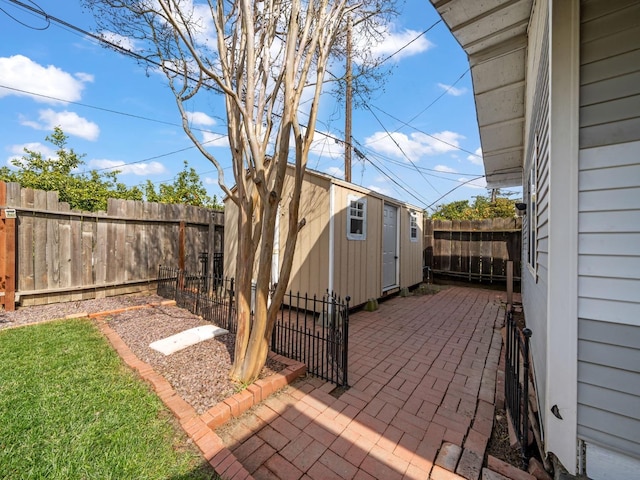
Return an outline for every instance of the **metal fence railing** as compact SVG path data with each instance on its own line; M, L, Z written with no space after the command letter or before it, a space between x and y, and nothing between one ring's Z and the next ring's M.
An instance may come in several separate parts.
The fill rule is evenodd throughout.
M342 299L334 294L327 294L322 298L295 295L290 292L285 297L274 326L272 337L272 351L305 363L310 374L341 386L348 386L348 365L349 297Z
M505 398L506 406L511 418L512 425L516 433L521 451L523 466L527 467L528 459L527 450L529 442L529 342L532 332L529 328L520 329L515 320L512 311L507 311L506 320L505 372Z
M343 299L332 293L320 298L304 296L289 292L285 297L279 309L271 337L271 351L305 363L308 373L341 386L348 386L348 362L349 296ZM177 305L232 333L237 333L237 323L235 301L234 280L211 274L191 274L178 269L160 266L158 274L158 295L175 300Z

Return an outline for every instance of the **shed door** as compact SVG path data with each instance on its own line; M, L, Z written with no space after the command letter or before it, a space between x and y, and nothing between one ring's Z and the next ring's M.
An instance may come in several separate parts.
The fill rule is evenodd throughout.
M397 207L388 204L384 204L383 225L383 256L382 283L383 291L397 285L397 265L398 257L397 244L398 232L397 227L398 211Z

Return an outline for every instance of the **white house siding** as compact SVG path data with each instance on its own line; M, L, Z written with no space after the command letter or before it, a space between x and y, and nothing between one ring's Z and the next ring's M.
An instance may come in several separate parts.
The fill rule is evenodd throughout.
M594 445L594 453L605 449L640 459L640 3L633 0L596 0L581 2L579 204L578 315L578 435L587 445L587 474L600 479L600 472L590 471L590 445ZM616 464L615 454L598 458L609 458L614 469Z
M547 1L535 3L529 30L527 70L527 78L536 80L527 82L526 101L526 110L533 113L527 116L526 124L525 175L523 179L523 194L525 199L529 199L529 175L534 163L537 163L537 205L535 217L536 233L536 245L531 246L537 250L537 260L533 266L529 264L529 211L523 221L523 248L522 297L526 315L527 326L532 329L531 351L533 359L534 371L541 411L545 411L544 406L545 402L547 358L547 310L539 306L547 306L547 291L549 287L548 270L548 261L549 147L549 58Z

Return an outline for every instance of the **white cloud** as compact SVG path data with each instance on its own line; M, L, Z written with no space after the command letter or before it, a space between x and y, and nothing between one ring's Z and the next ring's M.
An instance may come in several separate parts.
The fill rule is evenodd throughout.
M396 31L394 23L387 26L386 30L383 34L383 40L379 43L371 47L371 52L375 58L385 58L391 55L395 61L408 57L419 54L426 51L434 45L423 35L420 35L420 31L408 30ZM361 36L359 42L370 42L371 40Z
M82 72L78 72L74 74L75 77L82 82L87 83L93 83L95 79L94 75Z
M467 156L467 160L476 165L478 165L482 166L483 164L483 156L481 147L480 147L475 150L475 155L471 155Z
M318 131L314 132L313 141L310 150L310 154L315 155L324 159L331 159L335 160L344 158L345 147L343 142L336 142L336 136L329 133Z
M210 8L207 3L201 3L193 6L194 16L197 22L198 26L196 30L196 42L201 45L211 48L215 48L217 35L216 34L215 26Z
M103 39L124 49L133 52L139 50L139 43L134 39L130 37L127 37L117 33L109 31L103 31L98 35Z
M396 132L389 134L385 132L377 132L365 139L366 146L380 153L391 155L400 158L404 158L403 152L411 159L415 161L421 157L445 153L459 149L459 140L466 138L459 133L448 131L444 131L430 135L419 132L413 133L408 136L402 133Z
M469 181L469 179L467 178L459 178L458 180L460 183L464 183L464 187L466 187L476 189L487 189L486 178L482 177L483 178L476 179Z
M0 97L12 95L33 97L34 101L51 104L56 104L80 100L86 82L93 81L93 76L83 73L72 75L52 65L45 67L22 55L0 58L0 83L4 85L21 91L12 90L4 88L0 89ZM29 92L49 97L34 96L24 92Z
M380 194L388 196L392 196L392 192L390 192L387 188L381 187L377 185L369 185L367 188Z
M434 168L435 171L446 173L456 173L458 172L454 169L450 167L443 165L436 165Z
M324 170L325 172L326 173L332 176L343 180L345 171L342 168L335 166L330 166Z
M211 132L202 132L202 141L207 148L214 147L229 147L228 137L229 136Z
M211 126L216 125L216 120L203 112L187 112L187 117L189 122L194 125L205 126Z
M111 169L120 171L123 174L131 174L141 176L154 175L164 173L167 171L163 164L156 162L125 164L125 162L105 159L94 159L89 162L89 166L93 169Z
M23 119L20 124L39 130L53 130L57 125L63 130L65 134L78 136L87 140L94 141L98 138L100 131L98 125L78 115L74 112L67 111L57 112L51 109L39 110L39 121L34 121Z
M442 89L446 91L447 94L454 96L460 96L466 93L467 89L463 87L464 88L457 88L453 86L441 83L436 84Z
M203 181L207 185L216 185L218 184L218 180L215 178L206 176Z
M24 150L27 149L31 151L38 152L42 154L43 158L49 159L55 157L55 151L50 147L46 145L42 144L38 142L32 142L30 143L12 145L7 148L12 155L6 161L7 165L12 166L11 162L15 159L21 159L22 157L27 155Z

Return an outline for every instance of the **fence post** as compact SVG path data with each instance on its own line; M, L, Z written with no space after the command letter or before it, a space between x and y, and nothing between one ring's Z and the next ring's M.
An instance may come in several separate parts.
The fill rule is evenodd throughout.
M13 217L7 217L6 208L2 208L0 223L0 281L1 285L4 290L4 297L2 302L6 311L11 311L15 310L16 259L16 229L15 210ZM0 182L0 205L6 207L7 199L7 186L5 182Z
M184 221L180 221L179 226L179 237L178 256L179 256L178 260L179 270L185 270L185 246L186 228L186 224Z
M349 333L349 308L350 296L346 296L345 299L344 312L344 316L342 328L343 345L342 352L342 356L343 376L342 383L344 387L348 387L348 355Z
M507 309L510 310L513 304L513 261L509 260L506 265L507 286Z
M231 331L232 312L233 308L234 290L234 278L230 278L230 287L228 291L229 297L229 305L227 313L227 330Z
M201 264L201 287L204 291L208 292L208 252L204 251L199 254L199 260Z

